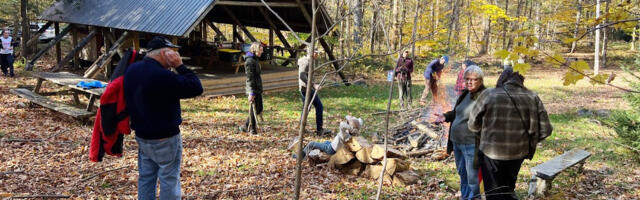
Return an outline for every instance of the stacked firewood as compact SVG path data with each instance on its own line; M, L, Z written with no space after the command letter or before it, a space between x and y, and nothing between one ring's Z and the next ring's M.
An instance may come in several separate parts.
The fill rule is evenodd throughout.
M341 148L333 155L329 155L316 150L309 152L309 161L313 164L328 162L329 167L337 169L343 173L375 179L379 179L383 167L384 149L384 145L376 144L372 144L362 136L352 137L342 148ZM406 160L407 156L402 152L388 145L387 152L387 162L386 169L383 176L383 182L388 185L403 186L414 184L419 180L419 176L410 168L410 162Z

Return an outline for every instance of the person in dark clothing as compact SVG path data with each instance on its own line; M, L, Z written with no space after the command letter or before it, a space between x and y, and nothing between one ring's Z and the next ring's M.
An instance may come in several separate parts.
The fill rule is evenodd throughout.
M437 81L440 79L441 73L447 63L448 63L449 57L444 54L441 58L433 60L427 66L424 73L425 83L425 88L422 94L420 101L421 106L426 104L426 99L430 91L433 95L437 95Z
M263 91L261 75L261 68L257 59L262 55L263 49L261 42L253 42L245 56L245 73L247 77L245 90L248 96L248 100L250 103L250 115L243 126L240 126L240 132L247 132L248 129L251 134L256 134L257 132L256 120L255 116L260 115L263 110L263 100L262 93Z
M478 98L470 113L468 124L469 130L480 137L478 149L478 158L487 199L518 199L514 191L517 180L517 176L524 159L532 159L538 143L550 135L553 129L543 104L537 94L527 89L524 85L524 77L510 69L506 69L501 76L504 76L501 83L495 88L485 90Z
M470 111L479 95L485 88L483 82L483 72L477 65L469 65L465 70L463 75L467 89L464 89L461 95L456 102L453 110L448 112L443 115L437 114L438 118L451 123L449 131L447 147L447 154L454 152L455 162L458 173L460 177L460 185L461 199L466 200L474 199L474 197L480 193L479 187L478 172L477 166L473 166L476 159L476 146L477 136L469 131L467 123Z
M320 89L320 85L313 83L313 78L308 76L309 67L311 66L311 60L309 55L305 55L299 59L297 63L299 68L299 77L298 81L299 85L299 89L301 94L303 106L306 98L307 85L309 78L311 78L311 84L312 86L310 94L313 99L311 103L315 108L316 126L316 135L327 135L332 133L331 131L323 128L323 105L319 95L315 92ZM319 52L314 52L313 59L317 58ZM313 98L314 93L317 95Z
M399 98L401 109L405 109L405 105L411 106L412 102L411 91L411 74L413 71L413 63L412 59L408 57L408 51L404 51L399 59L398 58L397 64L395 69L396 77L398 81L399 94Z
M149 41L147 47L149 51L144 59L130 65L125 74L123 89L127 106L126 110L130 114L131 128L135 130L136 140L139 146L138 157L138 199L156 199L156 183L160 180L160 199L181 199L180 174L180 167L182 151L182 141L179 126L182 121L180 103L180 99L195 97L202 94L203 90L201 83L197 76L183 64L179 54L174 49L179 47L163 37L158 36ZM168 70L173 67L178 74Z

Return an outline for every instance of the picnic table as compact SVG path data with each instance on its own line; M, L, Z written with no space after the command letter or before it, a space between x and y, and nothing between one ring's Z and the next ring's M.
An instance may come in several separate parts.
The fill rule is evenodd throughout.
M32 91L25 88L20 88L12 89L10 92L19 96L30 100L31 102L56 111L78 118L85 118L93 115L93 112L95 101L101 97L105 90L105 88L93 88L89 89L77 86L78 83L82 81L89 82L97 80L87 78L68 72L58 72L56 73L46 72L33 73L33 77L37 78L37 83ZM55 94L72 94L75 105L80 105L79 95L87 95L89 100L87 106L83 109L62 103L53 101L45 96L57 95ZM67 90L61 92L45 93L40 91L45 80L67 88ZM105 85L108 83L100 81Z

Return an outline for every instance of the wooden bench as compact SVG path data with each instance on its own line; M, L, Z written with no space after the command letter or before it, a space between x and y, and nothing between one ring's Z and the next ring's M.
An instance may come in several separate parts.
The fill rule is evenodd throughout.
M33 92L27 89L23 88L17 88L15 89L11 89L10 92L23 98L25 98L36 104L43 106L43 107L69 115L75 118L86 118L94 114L79 108L74 107L61 103L50 100L50 99Z
M529 196L536 195L546 195L546 192L551 188L553 179L560 173L565 170L573 166L577 165L579 173L582 172L584 163L588 157L592 154L584 150L575 148L560 155L546 162L536 166L531 169L532 177L529 183L529 190L528 192Z
M95 102L104 92L106 88L97 88L87 89L77 86L77 83L81 81L89 82L91 81L95 81L94 79L90 79L74 74L67 72L52 73L50 72L40 72L32 75L38 79L35 87L33 91L34 93L38 94L44 80L52 82L56 84L70 88L74 91L73 98L75 103L79 104L78 94L85 94L89 95L89 103L87 104L86 111L91 112L93 108ZM108 83L102 82L105 86Z
M97 88L87 89L76 86L80 81L90 82L95 80L82 77L78 75L66 72L55 73L45 72L41 72L31 75L37 78L37 82L32 91L25 88L18 88L10 90L11 93L27 99L34 103L42 106L71 116L75 118L85 119L94 114L93 111L95 101L101 97L105 90L105 88ZM51 95L72 95L75 104L80 106L80 101L78 95L85 95L90 99L85 109L79 108L52 100L44 96L49 96ZM40 90L44 81L48 81L67 88L67 90L56 92L40 92ZM106 85L108 83L101 82Z

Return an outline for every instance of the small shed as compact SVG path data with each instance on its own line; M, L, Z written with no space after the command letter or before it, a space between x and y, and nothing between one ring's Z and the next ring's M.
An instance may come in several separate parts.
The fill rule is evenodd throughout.
M263 68L263 79L265 90L274 90L297 86L297 69L293 67L283 67L295 60L300 51L304 50L304 45L292 46L281 32L289 30L282 20L295 32L309 33L311 29L311 0L272 0L264 2L248 0L148 0L133 1L111 0L66 0L53 3L39 18L49 22L31 38L29 42L37 41L38 35L52 25L56 27L57 36L27 64L27 70L31 69L39 58L53 46L57 46L57 63L53 70L60 70L72 62L75 66L83 60L91 62L91 66L86 69L84 77L94 78L102 71L109 72L114 63L125 48L141 49L154 35L164 35L181 45L180 53L185 59L185 63L199 75L205 88L205 95L228 95L244 93L244 73L238 73L243 70L241 57L235 52L241 51L244 44L257 40L246 27L264 28L269 30L269 41L265 49L266 54L261 64ZM333 23L325 9L321 7L318 16L316 27L320 33L328 31ZM71 35L73 47L64 58L60 54L59 43L67 33ZM232 38L227 39L216 24L232 24ZM321 38L320 43L330 60L336 60L329 45ZM207 38L207 26L217 33L215 39ZM287 51L290 56L286 57L274 55L274 51ZM274 35L281 41L282 46L274 46ZM70 25L59 31L59 23L68 23ZM283 59L284 63L276 64L272 59ZM345 83L346 79L342 73L338 73ZM334 61L334 68L338 69L339 63ZM277 13L280 18L276 17L273 12Z

